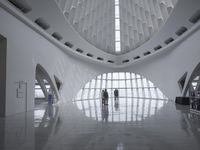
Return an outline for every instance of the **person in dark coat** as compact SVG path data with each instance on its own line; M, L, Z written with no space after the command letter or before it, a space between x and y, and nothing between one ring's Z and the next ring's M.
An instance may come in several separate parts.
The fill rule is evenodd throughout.
M119 96L119 93L118 89L115 89L114 92L114 96L115 102Z
M106 104L105 103L105 101L104 92L106 91L102 90L101 96L102 100L102 105Z
M108 93L106 88L104 92L105 103L103 104L108 105L108 97L109 99Z

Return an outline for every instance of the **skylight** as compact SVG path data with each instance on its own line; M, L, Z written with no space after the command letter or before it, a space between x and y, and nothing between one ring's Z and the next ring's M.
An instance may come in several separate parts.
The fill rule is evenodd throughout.
M115 0L115 52L120 52L121 50L120 35L120 15L119 4L119 0Z
M107 53L115 55L124 54L134 50L152 38L155 34L159 32L161 28L165 23L175 6L178 0L55 0L63 14L68 21L75 30L88 42L93 45L97 48ZM168 39L168 44L174 39ZM180 31L179 30L180 34L184 31ZM109 63L113 63L110 60Z

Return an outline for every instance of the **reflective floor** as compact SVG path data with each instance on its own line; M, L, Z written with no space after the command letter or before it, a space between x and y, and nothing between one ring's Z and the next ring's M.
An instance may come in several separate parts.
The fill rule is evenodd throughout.
M102 110L102 112L96 113L98 120L92 115L88 115L75 103L69 103L65 105L57 106L48 106L48 104L44 104L37 106L35 110L7 117L6 119L0 118L0 150L170 150L200 150L200 116L190 113L188 107L176 106L173 102L169 101L159 102L156 107L156 103L150 107L146 107L146 103L147 99L142 100L134 99L130 101L134 101L144 101L140 103L145 105L145 107L141 107L140 112L137 112L137 106L132 108L129 104L127 108L119 99L118 113L114 113L116 117L113 118L121 117L123 121L117 120L112 122L112 113L110 112L112 108L111 103L108 105L108 109L102 107L97 109L98 111ZM106 114L109 111L107 120L102 118L102 114ZM125 120L126 115L121 115L127 111L127 118L134 118ZM94 106L90 112L94 112ZM137 120L136 113L139 116ZM142 109L144 113L142 117ZM148 112L153 112L149 114Z
M108 105L102 105L102 100L100 99L87 99L79 100L75 99L73 102L84 114L86 116L98 121L115 122L127 122L131 121L131 122L135 121L135 122L143 120L151 117L151 116L156 114L165 104L169 102L170 101L166 99L162 99L142 98L124 97L120 97L116 98L113 97L109 98Z

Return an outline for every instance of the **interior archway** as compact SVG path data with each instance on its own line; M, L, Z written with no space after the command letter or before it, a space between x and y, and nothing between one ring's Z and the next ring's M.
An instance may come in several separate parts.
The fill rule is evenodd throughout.
M190 77L186 87L183 95L186 96L196 96L200 95L200 62L195 68Z
M116 72L112 73L105 73L96 77L96 78L87 83L78 93L76 97L73 102L77 105L80 110L82 110L85 115L96 120L101 121L121 122L128 121L140 121L151 116L156 114L158 110L166 104L169 100L161 91L160 89L156 87L153 83L144 77L140 75L134 73L126 72ZM102 105L102 98L101 93L103 89L107 89L109 97L107 106ZM114 93L115 88L119 90L119 96L116 102L115 98Z
M47 72L42 66L38 64L36 68L35 83L35 105L45 104L47 103L52 104L58 101L58 96L54 85L50 77Z

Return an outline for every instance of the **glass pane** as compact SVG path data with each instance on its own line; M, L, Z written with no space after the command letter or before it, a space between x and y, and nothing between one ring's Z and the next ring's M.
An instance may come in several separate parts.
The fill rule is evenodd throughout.
M101 75L100 74L97 78L97 79L101 79Z
M120 80L119 83L119 88L125 88L125 80Z
M120 41L120 31L116 30L118 31L115 31L115 41Z
M136 86L136 80L132 80L132 87L135 88Z
M116 30L120 30L120 19L115 19L115 28ZM117 39L116 41L118 41Z
M143 93L142 89L138 89L139 95L139 97L144 97L143 94Z
M119 75L119 79L125 79L125 73L120 72Z
M44 98L45 97L43 91L40 89L35 89L35 98Z
M116 52L119 52L121 50L121 46L120 42L116 42L115 46Z
M118 79L118 73L113 73L113 79Z
M135 89L133 89L133 97L138 97L138 91Z
M137 83L139 89L140 88L142 87L141 80L142 79L137 79Z
M88 82L85 86L84 88L89 88L90 82Z
M142 80L143 80L143 87L147 87L147 81L144 77Z
M119 81L118 80L114 80L113 83L113 88L118 88L118 83Z
M119 5L119 0L115 0L115 5Z
M130 73L126 73L126 79L131 79Z
M106 74L103 74L103 79L106 79Z
M110 73L107 74L107 79L112 79L112 74Z
M94 78L91 82L91 88L94 88L95 86L95 82Z
M141 76L137 74L136 77L137 78L141 78Z
M124 89L120 89L120 97L126 97L126 90Z
M115 5L115 18L119 18L119 5Z
M92 89L90 90L90 94L89 98L92 99L94 98L94 89Z
M45 86L48 90L50 87L50 85L45 85Z
M41 89L40 85L35 85L35 89Z
M149 87L154 87L153 83L150 81L149 82Z
M88 99L88 91L90 90L86 89L84 90L83 91L83 99Z
M135 74L133 73L131 73L131 78L134 79L135 79Z
M145 93L144 93L146 98L147 98L151 97L149 95L149 90L146 88L144 89Z
M126 88L131 88L131 80L126 80Z
M152 88L150 89L152 98L156 98L155 90L156 89Z
M105 89L106 87L106 80L102 80L102 89Z
M95 98L99 98L100 96L100 89L96 89L95 96Z
M96 83L97 81L96 86L96 88L100 88L101 84L101 80L97 80Z
M164 99L163 94L159 89L157 89L158 95L159 100L160 99Z
M82 90L80 90L77 95L75 99L78 100L82 99L81 98L82 92Z
M107 80L107 88L111 88L112 87L111 82L111 80Z
M131 89L127 89L127 97L132 97L132 90Z

